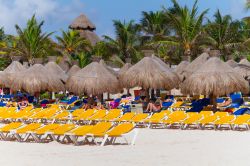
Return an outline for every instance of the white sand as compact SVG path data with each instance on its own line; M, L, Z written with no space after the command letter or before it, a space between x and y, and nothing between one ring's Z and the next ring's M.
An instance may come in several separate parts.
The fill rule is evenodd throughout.
M177 165L184 166L201 166L205 165L222 166L236 165L245 166L250 165L250 142L250 132L220 131L206 131L192 130L188 131L160 129L141 129L138 136L135 146L122 145L101 147L88 145L82 146L62 145L58 143L54 142L46 144L8 142L0 141L0 165L27 166L32 166L41 165L45 166L50 165L73 165L102 165L107 166L133 165L153 166L166 165L173 166Z

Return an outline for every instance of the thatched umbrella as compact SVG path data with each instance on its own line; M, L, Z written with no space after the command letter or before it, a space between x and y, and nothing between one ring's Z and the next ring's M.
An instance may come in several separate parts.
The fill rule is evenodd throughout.
M35 65L26 70L19 73L15 75L15 79L11 84L11 88L15 91L22 90L27 92L31 94L36 94L34 93L44 91L57 92L62 91L64 90L64 86L60 79L46 69L43 65L39 64L35 64Z
M238 63L244 65L245 65L250 67L250 63L247 59L243 59Z
M83 14L82 14L76 18L70 25L69 28L75 30L77 30L80 34L80 36L86 39L90 42L92 46L96 44L96 43L101 40L100 39L94 32L95 29L96 31L96 28L94 24Z
M175 74L176 72L177 74L182 81L184 78L183 73L188 65L189 65L189 62L187 61L182 61L181 64L180 62L178 66L177 64L177 66L174 70Z
M76 65L73 65L67 73L68 76L70 77L71 76L80 70L82 69Z
M206 53L203 53L190 63L185 69L183 73L184 77L187 78L193 73L199 69L201 65L202 66L210 57L209 54L205 52Z
M74 93L77 94L81 94L86 93L89 95L97 95L102 94L106 92L112 92L118 89L119 87L119 83L116 77L112 74L102 65L101 65L97 62L92 62L92 63L88 65L84 68L80 70L69 78L67 81L66 86L69 91Z
M243 78L248 79L248 78L250 75L250 66L242 64L238 64L237 67L234 68L235 72L236 72L243 77Z
M15 77L14 75L18 74L18 73L23 71L27 69L21 64L21 63L17 61L13 61L2 73L1 82L2 80L3 86L8 87L10 87L10 84Z
M95 25L83 14L79 14L81 15L79 16L70 24L69 28L74 29L81 29L94 30L96 29Z
M226 63L233 68L237 67L238 65L238 63L231 59L232 60L228 60Z
M212 98L212 102L215 106L215 100L217 96L221 96L240 91L244 93L248 93L249 86L247 81L245 80L237 73L227 64L223 62L218 58L216 57L211 57L207 62L200 66L200 68L185 80L181 85L181 92L185 94L201 95L208 95Z
M178 86L179 80L177 75L162 65L151 57L145 57L137 63L131 67L119 77L120 81L120 82L123 87L130 88L138 86L148 91L149 88L155 89L159 89L163 88L167 90L170 90Z
M66 81L68 77L64 71L63 71L61 67L54 62L50 61L52 62L48 62L45 66L46 69L50 71L50 72L56 76L61 80L64 82L66 82Z
M125 64L124 64L122 68L119 70L118 74L121 75L125 72L131 67L132 67L132 64L128 63L127 63Z
M100 64L104 67L112 74L115 76L119 75L118 74L114 69L106 64L104 60L100 60L99 64Z

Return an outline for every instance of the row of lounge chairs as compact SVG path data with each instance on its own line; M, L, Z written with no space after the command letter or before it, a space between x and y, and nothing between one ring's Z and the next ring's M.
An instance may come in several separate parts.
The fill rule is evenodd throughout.
M133 123L124 123L116 125L116 124L109 122L101 122L94 125L85 125L81 126L73 124L49 124L45 125L41 123L35 123L25 124L21 122L13 122L0 128L0 136L1 140L16 140L20 142L26 142L31 141L40 143L45 142L56 141L62 143L73 143L74 145L87 144L93 143L102 146L106 144L104 143L114 144L117 138L124 138L124 139L128 145L128 142L125 136L127 134L133 130L135 126ZM137 131L135 128L134 132L134 136L131 142L132 146L135 142Z
M139 127L147 127L176 128L180 128L184 129L193 128L205 129L207 128L220 129L224 128L233 129L249 129L250 121L250 115L241 115L237 116L233 115L230 115L226 112L216 112L215 114L211 111L201 111L200 113L180 111L176 111L166 110L159 113L152 114L140 113L136 113L132 112L122 115L122 111L118 109L114 109L109 111L103 110L95 110L91 109L87 110L79 109L76 110L71 113L66 110L62 110L57 107L53 105L53 106L44 109L38 108L34 109L30 107L18 112L13 108L0 108L0 121L8 123L11 122L34 123L42 123L46 124L51 123L55 123L64 124L69 123L77 125L90 125L95 124L99 122L106 122L121 123L128 122L135 123Z

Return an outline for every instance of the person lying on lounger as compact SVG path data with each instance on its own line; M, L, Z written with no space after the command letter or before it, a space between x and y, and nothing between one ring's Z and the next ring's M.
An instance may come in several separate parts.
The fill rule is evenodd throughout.
M218 107L225 107L231 105L232 102L230 98L227 98L224 102L220 103L217 104Z

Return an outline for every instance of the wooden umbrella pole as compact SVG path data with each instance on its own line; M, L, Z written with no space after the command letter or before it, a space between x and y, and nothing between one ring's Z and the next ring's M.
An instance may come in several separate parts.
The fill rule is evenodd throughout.
M217 109L216 96L212 94L208 95L210 96L210 101L211 99L210 103L213 105L213 109L217 110L215 109Z
M146 102L149 102L149 88L145 89L146 91Z

